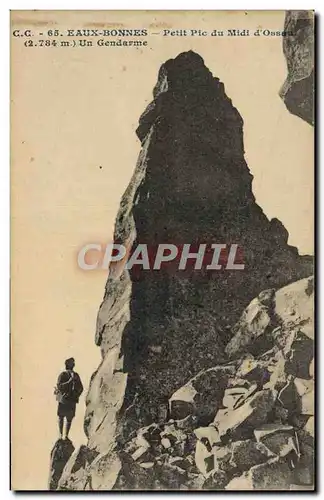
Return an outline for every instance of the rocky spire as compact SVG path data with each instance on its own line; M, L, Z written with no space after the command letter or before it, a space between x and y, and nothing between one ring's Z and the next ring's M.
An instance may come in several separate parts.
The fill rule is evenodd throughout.
M139 275L133 271L111 268L97 322L96 341L102 352L102 362L92 379L89 392L85 426L90 448L103 452L115 437L141 425L166 418L168 399L173 392L201 370L226 361L225 344L229 341L230 329L237 321L244 307L264 289L280 287L312 273L312 258L299 256L297 249L287 244L288 232L276 218L269 221L255 201L251 187L253 178L244 158L243 119L225 92L223 83L211 74L198 54L191 51L179 55L162 65L153 94L154 98L141 117L137 131L142 147L132 179L122 199L115 227L115 241L131 247L140 243L155 245L159 243L237 243L243 251L245 270L203 272L189 271L144 271Z

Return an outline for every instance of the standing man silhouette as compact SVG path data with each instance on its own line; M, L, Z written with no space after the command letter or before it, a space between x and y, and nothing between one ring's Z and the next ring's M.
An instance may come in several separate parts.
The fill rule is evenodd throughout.
M56 398L58 402L58 409L57 411L60 439L63 439L64 419L66 419L65 435L65 439L68 439L69 434L73 418L75 417L76 405L79 401L79 398L83 391L83 386L79 375L74 370L75 362L74 358L70 358L65 361L65 370L59 376L55 390Z

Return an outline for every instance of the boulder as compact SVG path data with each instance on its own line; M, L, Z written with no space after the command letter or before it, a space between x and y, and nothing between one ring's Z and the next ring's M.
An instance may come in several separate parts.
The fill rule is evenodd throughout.
M191 432L197 427L198 423L198 417L194 415L191 414L186 417L182 419L179 420L175 420L174 422L177 428L181 429L187 432Z
M283 457L293 452L299 457L299 447L296 434L293 427L288 425L272 424L266 424L254 430L254 434L257 441L265 446L271 453L276 455L280 457Z
M100 455L92 462L89 472L90 476L90 481L91 489L95 491L107 491L112 490L117 482L122 466L119 456L115 451L111 451L106 454Z
M271 315L272 299L276 290L268 290L268 300L265 302L263 298L266 292L262 292L262 296L254 299L252 301L243 313L238 323L234 326L233 331L234 334L231 340L226 347L225 352L231 357L240 355L248 350L253 353L256 349L257 354L260 349L264 349L267 344L263 337L264 337L271 327ZM262 337L262 342L259 342L260 337Z
M313 389L312 391L305 393L301 398L301 409L300 413L303 415L310 415L310 416L314 415L314 410L315 394Z
M290 417L289 411L281 405L281 403L277 400L274 406L273 411L273 423L283 424L283 425L287 424Z
M262 359L257 359L248 353L243 360L239 363L236 375L237 378L240 378L251 383L256 383L259 389L270 380L270 374L267 363L262 361Z
M201 423L210 423L221 404L227 383L230 376L234 375L235 371L235 367L230 365L217 366L201 372L173 394L169 400L171 418L182 419L194 414Z
M313 340L314 338L314 276L310 276L278 289L275 294L274 301L274 311L279 325L286 331L291 330L296 327L309 338Z
M211 448L207 446L202 442L197 442L195 458L197 468L205 477L209 477L212 472L220 470L229 477L236 473L244 471L249 469L253 466L267 461L272 454L265 446L250 439L251 440L237 441L231 445L219 446L215 445Z
M314 417L309 417L306 423L302 429L297 430L297 434L299 442L300 457L296 465L294 476L294 483L301 485L306 485L310 486L314 484L315 480L315 457L314 448L315 444L314 439Z
M288 463L278 458L273 458L265 463L252 467L249 471L245 472L240 476L232 479L225 488L227 490L233 490L237 491L242 490L289 490L291 481L291 470Z
M201 474L206 478L210 472L215 469L215 457L211 449L208 449L206 445L202 442L198 440L196 444L195 459L195 463L197 468Z
M204 484L206 480L205 476L201 474L193 473L188 473L188 478L186 483L189 490L192 490L197 491L202 490Z
M92 376L89 389L86 399L86 411L84 423L84 427L85 433L88 438L88 445L90 449L95 449L100 453L107 453L116 437L116 412L119 411L123 403L127 379L127 373L122 373L117 369L118 359L118 351L115 346L103 360L95 374ZM129 430L127 430L127 436L129 436ZM130 427L130 422L127 426ZM137 424L138 428L141 425Z
M118 454L122 466L118 474L113 490L149 490L154 489L155 480L157 479L155 473L151 468L147 469L143 468L140 464L138 464L127 454L120 450ZM114 466L115 472L112 477L116 477L116 473L119 467L118 462L116 462Z
M170 413L173 418L184 419L193 414L195 410L195 406L194 399L197 394L196 390L190 382L184 386L179 389L173 394L169 400L170 409Z
M285 357L282 351L276 346L270 350L265 353L259 359L262 364L267 364L267 370L269 374L269 380L264 384L263 388L270 388L279 391L287 384L287 375L285 371L285 367L286 361Z
M315 467L314 460L314 451L313 447L304 442L301 442L301 454L300 458L295 467L293 481L295 484L308 485L310 486L314 484L314 471Z
M214 424L218 430L221 437L226 435L231 437L233 439L239 439L245 437L250 437L253 433L253 429L266 421L268 413L272 410L277 394L269 388L256 393L246 400L244 404L238 408L233 410L223 410L218 412L215 417Z
M259 366L258 361L252 354L247 353L244 358L240 361L236 374L237 377L242 378L246 377L248 374Z
M230 465L237 471L241 472L245 471L258 464L266 462L270 458L271 454L267 448L261 443L256 442L250 438L249 440L237 441L232 444L231 450L231 454Z
M58 490L84 490L87 485L89 481L89 467L95 458L99 454L95 451L91 450L85 445L81 445L79 448L74 451L66 465L63 472L58 484Z
M230 446L228 445L224 445L222 446L214 446L212 450L212 451L214 455L215 465L215 469L220 470L221 470L227 473L233 470L233 465L231 462L232 454L232 450Z
M287 376L287 381L283 388L279 392L278 396L278 400L282 407L287 410L288 414L299 412L300 408L300 396L298 393L296 386L294 382L294 378L290 375Z
M176 456L178 455L182 457L186 454L187 443L187 439L184 440L175 442L172 447L170 451L170 452L172 456Z
M181 429L177 427L176 423L171 424L167 423L165 426L163 431L161 431L160 435L161 441L163 438L167 438L170 441L172 446L173 446L177 443L186 441L187 437L187 436L186 432Z
M137 434L138 438L136 439L142 439L142 445L146 447L149 447L150 445L155 446L159 444L160 444L161 438L160 439L160 434L162 430L162 426L154 423L150 425L145 427L138 430Z
M283 351L286 357L285 372L292 375L294 377L305 379L309 378L310 364L314 355L314 349L313 340L307 335L298 329L299 330L293 330L286 342L286 345Z
M203 442L207 442L210 448L220 443L220 439L219 434L217 430L213 425L210 425L206 427L201 427L194 430L194 433L197 438L198 439Z
M154 467L155 463L156 462L151 461L153 462L142 462L139 464L142 468L146 469L150 469Z
M131 455L134 461L144 461L148 459L151 456L148 450L148 448L142 446L142 447L137 448Z
M219 469L217 469L212 471L206 479L202 486L203 491L204 490L224 490L224 488L228 481L228 477L226 473Z
M315 436L315 424L314 417L310 417L304 427L304 429L305 433L311 437L312 439L313 440Z
M172 448L171 447L171 442L169 438L162 438L161 441L161 445L166 449Z
M281 349L286 346L285 353L297 351L296 356L302 349L306 349L305 356L308 372L309 368L308 355L312 352L313 346L312 341L314 336L313 310L314 306L313 287L313 277L309 277L282 288L277 291L272 290L268 291L270 298L265 304L259 296L249 304L232 330L233 336L225 350L228 355L233 358L249 352L249 356L262 354L277 344ZM257 365L252 357L244 362L243 370ZM292 366L290 370L294 370L298 358L291 360ZM302 378L308 378L301 375L293 374Z
M294 382L298 395L301 397L305 394L310 392L314 390L314 380L306 379L294 378Z
M157 474L160 482L164 485L169 489L181 489L182 486L185 485L187 478L187 474L185 470L178 466L174 464L169 463L165 463L159 467L157 471Z
M186 471L192 468L192 463L188 460L185 458L177 456L171 456L168 462L170 465L174 465Z
M257 390L257 384L252 384L249 388L240 386L230 387L225 390L223 401L223 406L231 410L242 405L245 400Z

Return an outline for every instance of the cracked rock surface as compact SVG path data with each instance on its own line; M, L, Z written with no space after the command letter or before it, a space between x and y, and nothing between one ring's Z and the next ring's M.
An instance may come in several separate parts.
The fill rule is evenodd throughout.
M311 125L314 125L314 72L315 56L314 52L315 48L314 37L314 11L287 11L285 21L284 30L293 33L283 38L283 49L287 65L287 77L280 91L280 95L285 103L288 110L293 114L301 118Z
M312 443L311 432L313 363L312 280L313 264L311 256L299 256L297 249L288 245L288 232L278 219L269 220L257 204L252 191L252 176L244 157L243 120L225 91L224 84L211 74L200 55L190 51L178 55L161 66L151 103L140 118L137 134L141 143L141 150L132 179L122 198L115 226L114 240L130 249L142 242L154 247L160 243L237 243L243 250L245 270L222 270L213 272L171 269L156 271L127 270L115 265L111 265L102 303L98 315L95 342L101 348L102 362L92 377L88 394L84 427L88 439L87 446L73 454L63 472L58 489L92 490L131 489L232 489L233 483L242 487L242 481L251 488L267 488L271 482L279 488L310 484L312 476ZM278 427L269 432L261 429L270 424Z
M96 490L189 490L193 489L212 490L290 490L312 489L314 485L314 376L312 351L314 326L313 313L313 277L308 277L273 292L263 291L257 301L250 303L233 329L236 334L226 347L232 358L225 363L202 371L168 398L170 411L165 417L140 428L130 425L120 433L107 451L98 453L86 447L76 451L67 462L57 489ZM258 336L267 335L267 343L256 343L253 356L248 350L251 339L251 324L263 309L262 298L266 293L272 296L268 313L274 319L270 327L261 323ZM256 314L248 315L251 306Z

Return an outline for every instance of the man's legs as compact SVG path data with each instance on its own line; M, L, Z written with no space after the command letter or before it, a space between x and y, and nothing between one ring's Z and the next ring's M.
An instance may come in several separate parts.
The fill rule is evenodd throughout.
M60 439L64 438L63 437L63 431L64 417L60 416L59 415L58 420L59 431Z
M68 439L69 434L73 418L74 417L70 417L66 418L66 430L65 439Z

